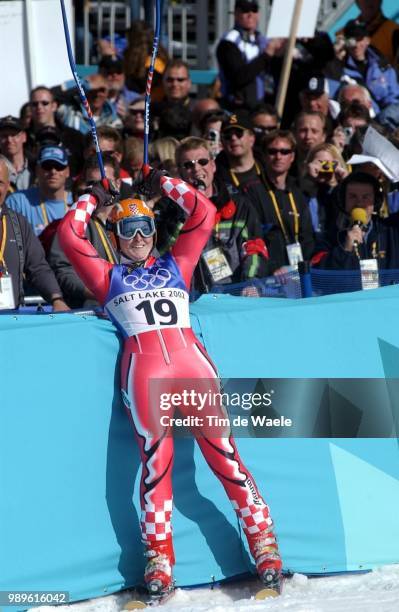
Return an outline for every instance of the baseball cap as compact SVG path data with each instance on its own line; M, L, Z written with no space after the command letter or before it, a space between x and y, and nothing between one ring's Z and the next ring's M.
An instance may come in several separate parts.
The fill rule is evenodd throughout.
M62 147L58 146L45 146L40 150L37 162L40 165L47 161L52 161L56 162L65 167L68 166L68 158L66 150Z
M113 55L105 55L101 60L98 65L100 69L108 73L123 73L123 67L122 60L117 57Z
M329 89L328 82L326 78L322 76L313 76L308 81L304 90L307 93L319 96L325 93L329 94Z
M225 132L230 129L234 128L238 128L247 129L253 131L253 126L250 117L249 113L243 110L237 110L230 115L222 124L221 132Z
M60 132L58 128L54 126L44 126L36 132L36 140L41 146L52 145L59 146L61 143L61 137Z
M238 10L242 12L256 12L259 10L259 6L257 1L256 0L250 1L252 0L236 0L235 5L235 10Z
M360 21L354 19L347 22L344 28L343 32L345 39L354 39L358 40L370 35L367 29L366 24Z
M24 129L20 120L20 119L10 115L7 116L2 118L0 118L0 130L5 129L13 129L19 132L23 130Z

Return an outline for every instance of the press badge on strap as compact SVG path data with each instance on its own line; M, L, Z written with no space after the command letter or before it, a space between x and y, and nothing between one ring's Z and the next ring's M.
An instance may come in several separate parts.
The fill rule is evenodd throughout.
M379 287L378 263L377 259L371 258L373 259L362 259L359 261L361 276L362 289L374 289Z
M6 273L0 274L0 309L15 309L15 303L12 284L12 279L10 275Z
M215 283L228 277L232 276L232 271L230 266L223 252L220 247L216 247L207 251L203 252L202 257L206 264L213 281Z
M297 267L298 263L302 261L303 261L303 256L301 247L300 243L296 242L297 243L287 244L286 246L287 254L290 265L293 266Z

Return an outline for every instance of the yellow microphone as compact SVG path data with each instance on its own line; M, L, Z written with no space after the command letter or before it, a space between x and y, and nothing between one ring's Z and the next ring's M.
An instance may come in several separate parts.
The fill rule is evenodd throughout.
M363 227L367 226L368 221L367 216L367 214L364 208L357 207L352 209L351 213L352 227L357 226L363 229Z
M367 225L367 214L364 208L356 207L352 209L351 213L352 227L360 227L361 231L365 229ZM354 244L355 249L358 249L360 243L355 239Z

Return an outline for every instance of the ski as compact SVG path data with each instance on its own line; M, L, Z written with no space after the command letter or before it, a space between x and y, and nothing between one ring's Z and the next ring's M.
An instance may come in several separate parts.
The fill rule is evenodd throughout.
M175 589L173 588L163 594L159 595L139 594L139 598L130 600L123 606L122 612L127 611L142 609L159 606L163 604L171 599L175 593Z
M257 590L253 596L254 600L262 600L270 598L274 598L279 596L282 594L284 578L281 574L277 585L273 584L274 585L266 586L263 582L263 588Z

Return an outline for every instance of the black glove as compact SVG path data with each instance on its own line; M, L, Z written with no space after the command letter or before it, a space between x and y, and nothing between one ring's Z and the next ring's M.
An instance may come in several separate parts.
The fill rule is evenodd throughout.
M165 171L156 169L145 164L142 169L137 180L133 184L133 188L136 192L136 193L141 195L148 199L153 199L161 195L161 178L167 175Z
M103 207L112 206L115 202L119 195L119 191L116 187L114 183L108 179L103 179L94 183L88 188L88 193L94 196L97 201L97 207L98 209Z

